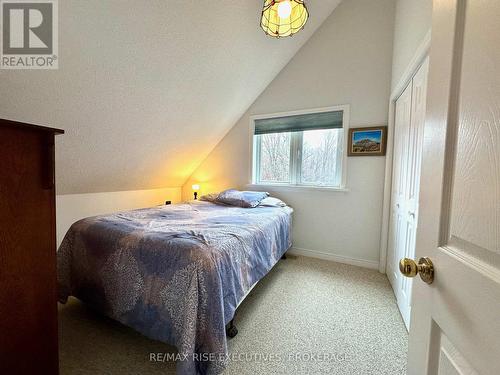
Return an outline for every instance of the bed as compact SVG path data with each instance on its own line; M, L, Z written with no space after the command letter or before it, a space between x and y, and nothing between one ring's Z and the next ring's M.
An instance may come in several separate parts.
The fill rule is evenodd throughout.
M58 251L58 281L60 302L65 303L69 296L74 296L100 312L126 325L151 338L175 345L178 350L177 374L218 374L225 368L228 360L226 326L231 323L238 305L255 284L265 276L291 246L291 218L293 210L289 207L271 207L241 208L200 201L162 206L88 218L77 222L69 229Z

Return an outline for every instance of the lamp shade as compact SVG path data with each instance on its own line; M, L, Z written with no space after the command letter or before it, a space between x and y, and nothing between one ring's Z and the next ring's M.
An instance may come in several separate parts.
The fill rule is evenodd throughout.
M192 186L192 190L194 191L198 191L200 189L200 185L198 184L193 184Z
M265 0L261 20L261 27L267 35L278 38L282 37L291 36L298 32L303 28L307 21L309 16L304 0Z

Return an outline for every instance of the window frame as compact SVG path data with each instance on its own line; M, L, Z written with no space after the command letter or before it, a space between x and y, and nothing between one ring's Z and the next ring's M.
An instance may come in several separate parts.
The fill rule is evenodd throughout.
M299 188L346 191L347 163L347 154L349 127L350 105L337 105L328 107L276 113L250 116L249 136L250 148L250 163L249 184L255 186ZM333 111L343 111L343 136L340 145L343 146L337 148L337 157L341 158L339 171L336 179L340 182L338 186L316 185L301 182L302 157L298 155L302 152L303 140L303 132L291 132L290 147L290 182L284 182L262 181L259 179L260 175L260 152L261 142L255 142L262 135L255 135L255 120L306 114L328 112Z

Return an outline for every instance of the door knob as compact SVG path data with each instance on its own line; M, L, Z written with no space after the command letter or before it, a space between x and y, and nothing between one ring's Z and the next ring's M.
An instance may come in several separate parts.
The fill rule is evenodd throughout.
M428 257L423 257L419 259L418 264L412 259L406 258L402 258L399 263L399 268L401 273L406 277L414 277L419 274L422 280L430 285L434 279L434 269L432 261Z

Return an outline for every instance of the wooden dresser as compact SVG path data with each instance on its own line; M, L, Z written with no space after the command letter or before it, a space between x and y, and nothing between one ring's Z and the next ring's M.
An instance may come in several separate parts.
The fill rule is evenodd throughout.
M58 356L56 266L55 193L54 186L54 138L56 134L63 134L61 130L26 124L0 119L0 374L58 374Z

